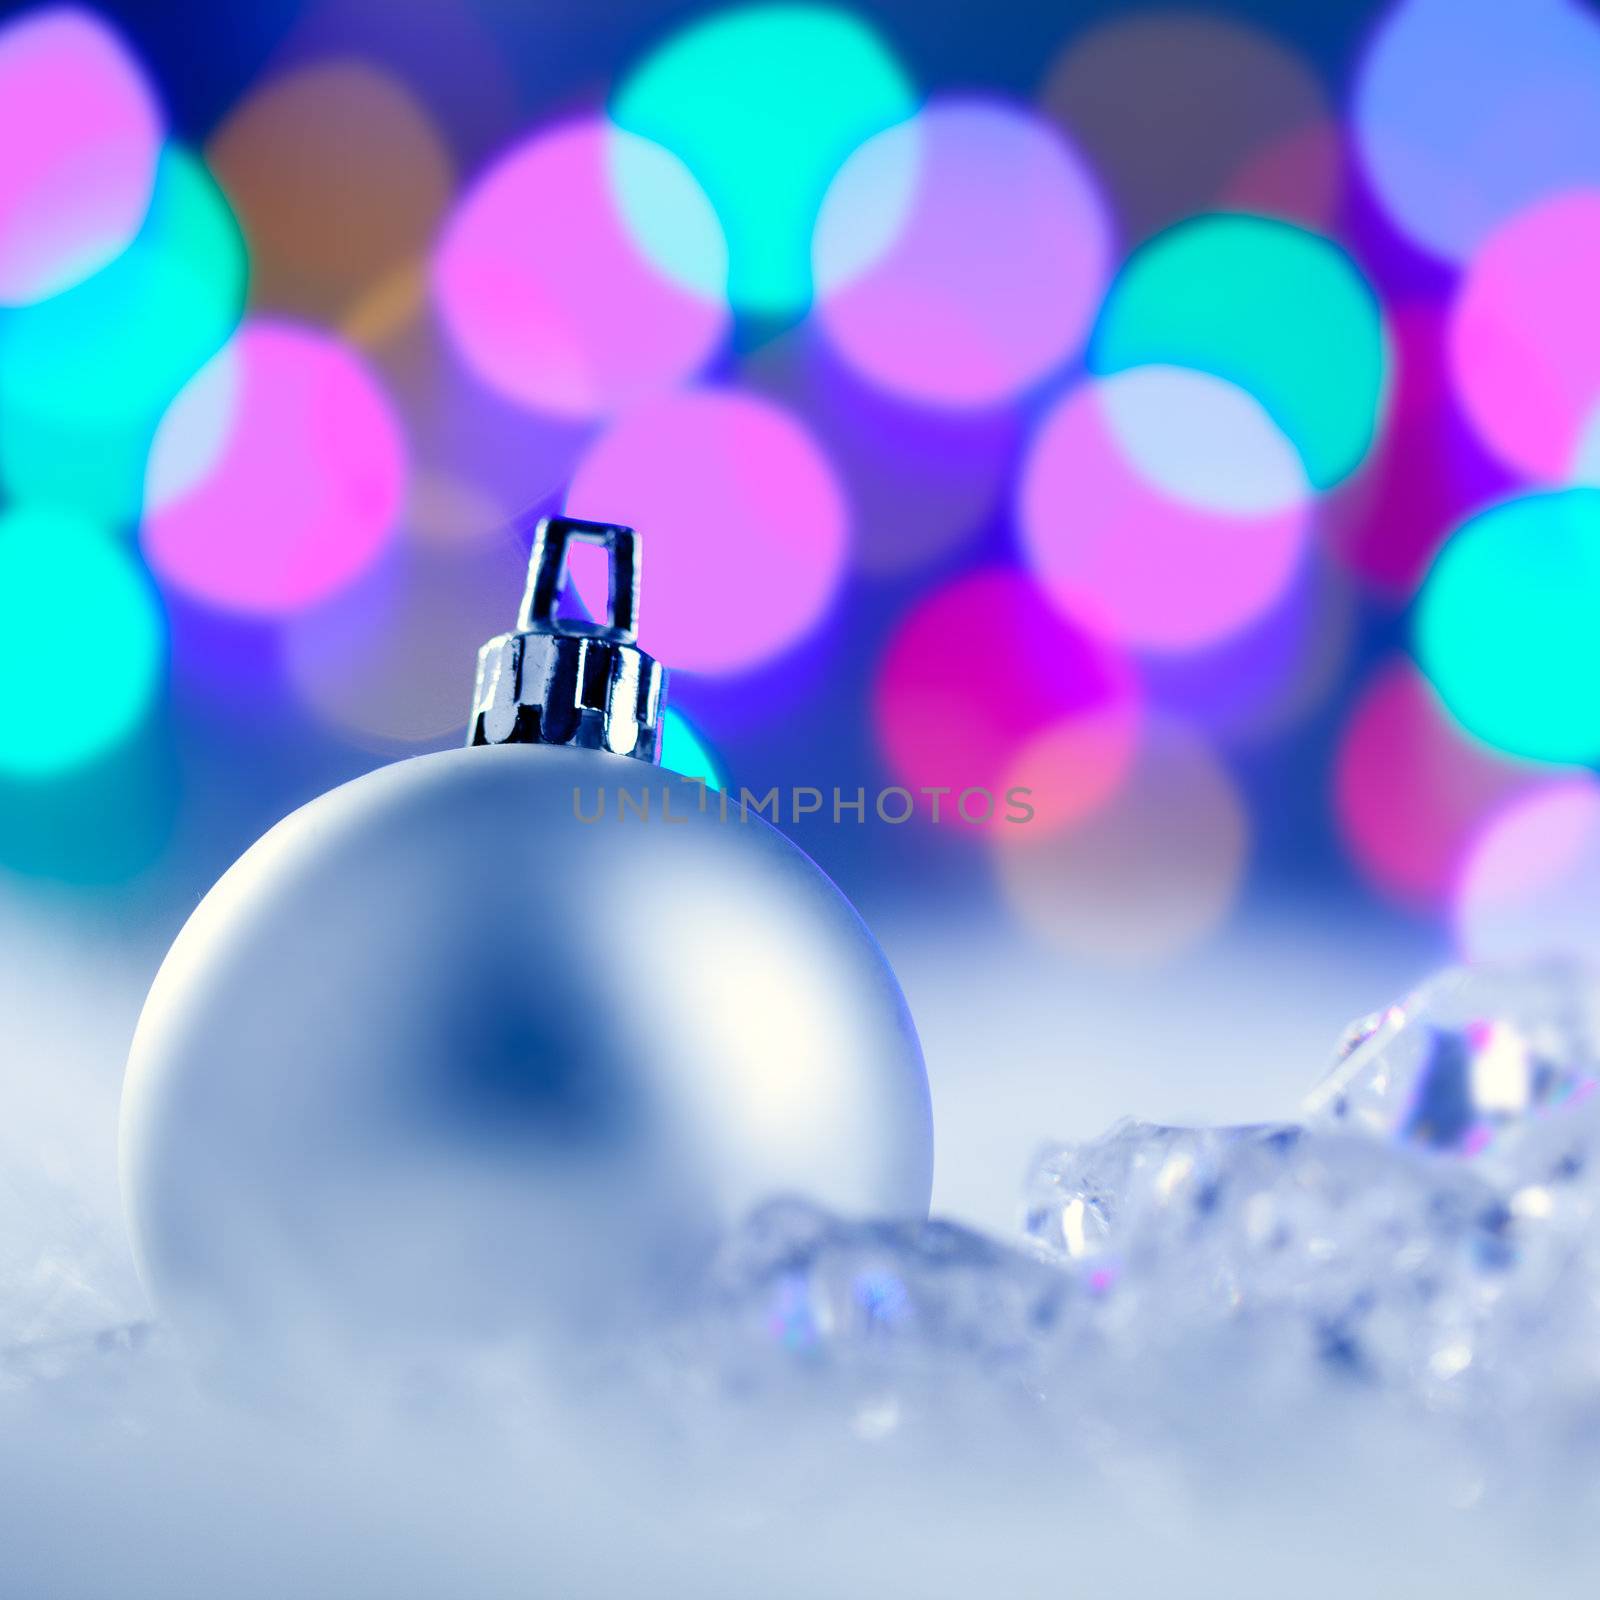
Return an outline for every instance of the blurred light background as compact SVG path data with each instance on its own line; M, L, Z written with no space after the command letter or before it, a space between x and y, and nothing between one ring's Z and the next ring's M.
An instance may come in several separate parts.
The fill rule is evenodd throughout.
M509 519L532 506L634 523L646 536L643 641L675 669L668 762L736 786L1033 788L1034 822L814 817L789 830L861 907L900 970L925 1038L940 1129L938 1206L1001 1225L1031 1143L1091 1131L1114 1115L1252 1119L1289 1112L1340 1024L1456 954L1515 954L1551 942L1600 948L1600 13L1576 0L1426 0L1332 5L896 0L853 6L561 0L171 0L12 11L0 25L0 1090L11 1109L50 1102L107 1161L123 1047L158 957L201 892L258 833L303 801L376 763L460 741L477 643L512 623L525 555Z

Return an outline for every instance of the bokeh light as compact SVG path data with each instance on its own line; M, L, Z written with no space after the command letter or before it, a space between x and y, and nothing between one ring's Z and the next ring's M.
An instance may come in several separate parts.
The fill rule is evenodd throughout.
M1244 518L1265 516L1301 505L1309 498L1309 485L1294 449L1256 400L1234 385L1198 371L1156 365L1133 369L1093 384L1097 407L1121 454L1161 493L1184 504Z
M1448 310L1433 299L1415 298L1389 308L1394 379L1381 435L1364 468L1336 492L1319 517L1319 527L1329 548L1369 586L1393 598L1410 599L1447 536L1474 509L1506 494L1516 482L1485 453L1461 412L1448 364Z
M807 3L741 7L698 20L667 40L622 81L610 107L616 124L676 153L698 179L719 216L729 249L728 294L741 310L775 317L802 311L811 299L811 233L827 186L847 156L868 137L909 117L915 108L915 94L897 62L866 23L840 9ZM629 185L624 195L635 233L652 256L671 268L679 249L643 186Z
M1394 221L1419 245L1447 259L1464 260L1501 222L1540 199L1576 186L1600 183L1600 26L1591 12L1569 0L1402 0L1377 28L1358 79L1352 115L1357 145L1368 176Z
M503 511L505 517L558 495L596 424L529 410L483 381L468 364L442 324L437 307L425 301L391 324L363 324L359 312L345 324L346 335L369 361L402 418L415 470L421 483L446 481ZM462 528L492 526L473 513L463 521Z
M1473 258L1454 303L1450 329L1450 364L1465 410L1487 447L1513 468L1536 480L1558 485L1583 475L1585 438L1600 411L1600 319L1593 315L1595 285L1600 279L1600 188L1551 199L1519 215L1488 237Z
M1169 364L1207 372L1237 385L1256 399L1298 449L1312 484L1323 489L1352 473L1367 453L1378 421L1385 385L1385 341L1377 299L1346 254L1329 240L1287 223L1238 215L1210 215L1181 224L1155 237L1135 253L1113 284L1091 344L1089 365L1103 375L1146 364Z
M1555 954L1600 960L1600 780L1584 771L1546 784L1510 803L1492 818L1476 839L1463 870L1455 903L1455 931L1460 950L1470 960L1511 962L1538 959Z
M502 541L511 537L512 512L476 482L413 467L404 521L404 533L421 545L457 550L496 538Z
M1347 851L1368 881L1398 903L1422 912L1445 907L1475 834L1486 818L1509 798L1547 780L1549 770L1502 755L1462 732L1409 659L1389 661L1367 683L1344 725L1335 762L1333 796L1336 820Z
M143 539L145 554L160 577L191 597L223 610L263 616L283 615L330 596L372 564L390 536L403 501L407 463L401 432L386 398L360 359L331 337L289 323L251 318L227 347L190 381L163 418L151 449Z
M13 508L0 516L0 776L28 781L56 778L103 756L132 733L149 712L164 670L165 630L160 606L149 582L123 544L103 530L65 511Z
M1148 366L1079 385L1047 416L1031 446L1018 489L1018 519L1027 556L1055 601L1069 614L1093 619L1125 643L1160 650L1185 650L1225 637L1269 609L1289 584L1300 558L1309 521L1309 488L1296 453L1261 407L1242 390L1204 373Z
M229 337L242 310L246 268L243 244L228 207L204 167L184 150L170 146L162 157L150 209L138 236L126 252L94 276L48 301L0 313L0 476L13 497L74 506L104 522L126 519L139 505L145 458L156 423L176 392Z
M140 881L157 882L184 810L193 806L195 795L186 792L160 710L131 725L125 737L64 769L31 776L10 774L0 764L0 879L14 909L19 876L88 891L114 905Z
M1600 490L1576 489L1520 497L1492 508L1467 522L1446 544L1425 583L1416 617L1416 644L1421 664L1452 714L1475 735L1504 750L1541 760L1584 763L1600 759L1600 696L1594 692L1600 656Z
M1231 909L1239 893L1249 846L1249 818L1237 785L1223 763L1198 735L1176 723L1148 723L1129 773L1113 804L1102 806L1071 828L1032 832L1030 824L1009 829L995 855L1003 894L1015 915L1043 941L1064 954L1100 966L1143 965L1170 959L1212 932Z
M1313 548L1296 572L1288 589L1267 613L1215 644L1175 654L1143 654L1139 663L1141 680L1150 704L1228 745L1255 744L1284 733L1315 711L1333 693L1349 663L1355 631L1355 607L1351 581Z
M659 760L664 769L701 781L709 788L720 790L727 788L727 779L720 762L702 736L681 712L669 707L663 714Z
M994 790L997 810L989 821L993 835L1001 844L1036 843L1045 835L1073 827L1108 804L1114 804L1134 761L1141 720L1135 713L1136 700L1129 696L1113 694L1103 707L1085 706L1037 731L1020 746ZM954 789L959 819L970 820L960 809L963 789ZM1024 802L1027 808L1025 823L1011 820L1021 815ZM975 800L972 805L975 811L983 802Z
M269 80L237 106L207 144L208 161L229 195L251 249L251 305L318 319L335 319L375 282L422 261L451 194L452 161L440 133L412 92L399 79L364 61L346 59L317 62Z
M1314 69L1278 39L1231 18L1196 11L1164 10L1114 18L1071 40L1043 84L1042 105L1082 149L1103 181L1124 233L1136 240L1194 214L1223 207L1323 226L1333 220L1343 188L1343 146L1328 96Z
M855 513L855 566L876 575L897 574L930 564L970 540L1003 500L1019 449L1022 423L1013 408L958 412L905 403L864 381L842 361L811 324L803 324L748 355L740 372L745 383L800 413L825 446L848 491Z
M150 204L163 134L163 115L145 75L120 38L99 18L75 7L49 7L25 13L0 27L0 305L22 305L58 294L104 267L132 242Z
M577 419L603 416L693 376L719 348L726 331L726 247L710 205L683 164L666 150L590 117L559 124L524 141L487 170L460 202L446 229L434 259L433 286L445 322L465 358L485 381L527 407ZM670 237L671 277L641 251L623 218L622 193L649 194L652 225Z
M331 598L292 617L283 630L283 661L290 683L316 715L354 743L381 751L458 736L467 725L478 648L510 625L527 562L521 546L504 530L502 539L465 539L452 543L420 536L395 541L370 568Z
M794 643L819 622L835 595L847 556L851 511L826 455L800 422L772 402L731 389L697 389L646 402L625 414L583 454L565 500L570 515L647 528L649 554L642 607L641 644L669 666L692 672L725 673L749 667ZM574 581L592 615L606 604L589 566L574 564Z
M864 375L894 393L941 406L983 406L1003 401L1034 385L1082 347L1110 272L1111 236L1102 201L1084 164L1056 132L1023 110L992 101L934 101L914 119L872 137L850 157L828 190L815 228L814 263L820 325L840 353Z
M74 877L71 830L111 803L145 816L89 875L134 870L181 817L172 859L220 866L209 813L273 767L256 812L382 758L461 739L477 646L514 622L531 510L631 521L644 534L643 643L677 672L662 764L706 779L871 778L946 795L954 856L917 826L834 831L827 865L891 904L908 864L941 863L917 893L972 894L991 855L1017 914L1065 952L1139 959L1205 935L1233 897L1257 806L1264 870L1331 893L1356 880L1439 925L1451 910L1472 953L1543 915L1585 938L1586 846L1545 861L1590 797L1575 763L1600 763L1592 618L1599 614L1600 321L1600 15L1588 0L1401 0L1305 25L1191 1L1022 18L740 0L548 27L507 10L322 0L261 15L228 52L185 48L184 19L46 4L0 21L0 505L99 552L136 527L140 549L116 559L156 614L156 667L123 735L95 735L45 784L0 768L0 868ZM1163 909L1157 827L1193 778L1199 862ZM952 802L967 788L1030 789L1031 822L968 824ZM602 560L575 552L573 608L602 609ZM1414 666L1393 655L1412 625Z
M455 151L475 160L498 148L527 125L532 103L547 104L584 72L573 51L582 49L580 26L553 32L547 18L527 8L440 3L391 4L388 0L293 0L291 32L270 59L271 69L293 71L302 65L363 62L406 86ZM537 56L522 46L537 39Z
M1115 792L1128 767L1140 718L1138 689L1130 667L1116 650L1053 610L1023 573L1006 567L987 567L965 574L922 598L899 624L885 651L874 688L874 716L881 753L896 782L917 789L943 786L954 796L971 787L1001 795L1012 786L1032 787L1041 832L1054 830L1095 809ZM997 823L994 830L1008 835L1026 832L1025 825Z

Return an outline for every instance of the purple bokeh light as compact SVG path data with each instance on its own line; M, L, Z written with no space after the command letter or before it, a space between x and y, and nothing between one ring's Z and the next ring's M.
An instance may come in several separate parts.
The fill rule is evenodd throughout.
M841 355L868 379L897 394L935 406L981 407L1005 401L1032 387L1076 353L1086 338L1111 268L1112 235L1104 203L1083 161L1053 128L1026 111L994 101L952 100L932 103L917 116L868 140L847 160L824 199L812 245L820 326Z
M1425 249L1451 260L1465 260L1491 231L1528 205L1576 186L1600 182L1600 24L1584 6L1563 0L1406 0L1390 12L1374 35L1356 86L1353 120L1358 151L1376 193L1398 226Z
M1215 645L1179 654L1147 654L1140 659L1141 678L1151 702L1227 744L1248 745L1279 734L1313 712L1333 692L1349 660L1356 617L1351 579L1326 560L1313 557L1303 562L1288 590L1267 613Z
M1022 437L1022 422L1015 408L999 407L978 412L957 412L909 404L862 380L808 323L765 345L744 361L741 375L752 387L793 408L818 433L848 490L855 513L855 563L860 570L877 575L901 573L930 565L972 539L1004 497Z
M1413 298L1389 308L1393 375L1384 428L1364 468L1326 503L1319 522L1328 547L1369 586L1387 595L1406 600L1415 592L1444 541L1473 512L1514 487L1517 480L1487 454L1460 409L1449 366L1447 310L1430 298Z

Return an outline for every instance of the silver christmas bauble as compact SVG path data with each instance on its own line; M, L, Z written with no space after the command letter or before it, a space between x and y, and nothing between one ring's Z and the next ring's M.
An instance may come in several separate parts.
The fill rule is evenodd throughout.
M810 859L759 818L700 804L701 786L612 755L531 744L430 754L374 772L317 799L272 829L216 884L182 932L157 977L136 1033L123 1100L124 1192L141 1272L157 1306L263 1322L281 1316L497 1330L533 1312L562 1314L679 1265L683 1249L771 1193L803 1193L844 1212L924 1215L932 1176L929 1102L917 1039L889 965L849 904Z
M931 1114L918 1040L889 965L851 906L811 860L760 818L650 764L659 730L661 669L632 642L638 555L630 530L557 520L539 525L520 627L483 648L470 748L418 757L361 777L301 808L254 845L201 902L159 971L137 1029L125 1084L121 1136L125 1200L139 1268L158 1310L235 1329L515 1332L535 1324L585 1327L681 1279L703 1241L769 1194L800 1193L841 1212L923 1216L931 1188ZM604 625L557 619L569 536L605 542L614 564L611 616Z

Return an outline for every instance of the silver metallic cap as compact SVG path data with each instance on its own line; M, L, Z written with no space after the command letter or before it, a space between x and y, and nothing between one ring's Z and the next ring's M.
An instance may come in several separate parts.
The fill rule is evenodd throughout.
M490 640L480 649L468 744L549 743L596 749L656 762L667 671L635 643L640 577L639 538L631 527L546 516L535 527L527 583L515 631ZM600 624L555 614L566 588L568 544L574 540L601 545L609 556L609 595L606 620Z

